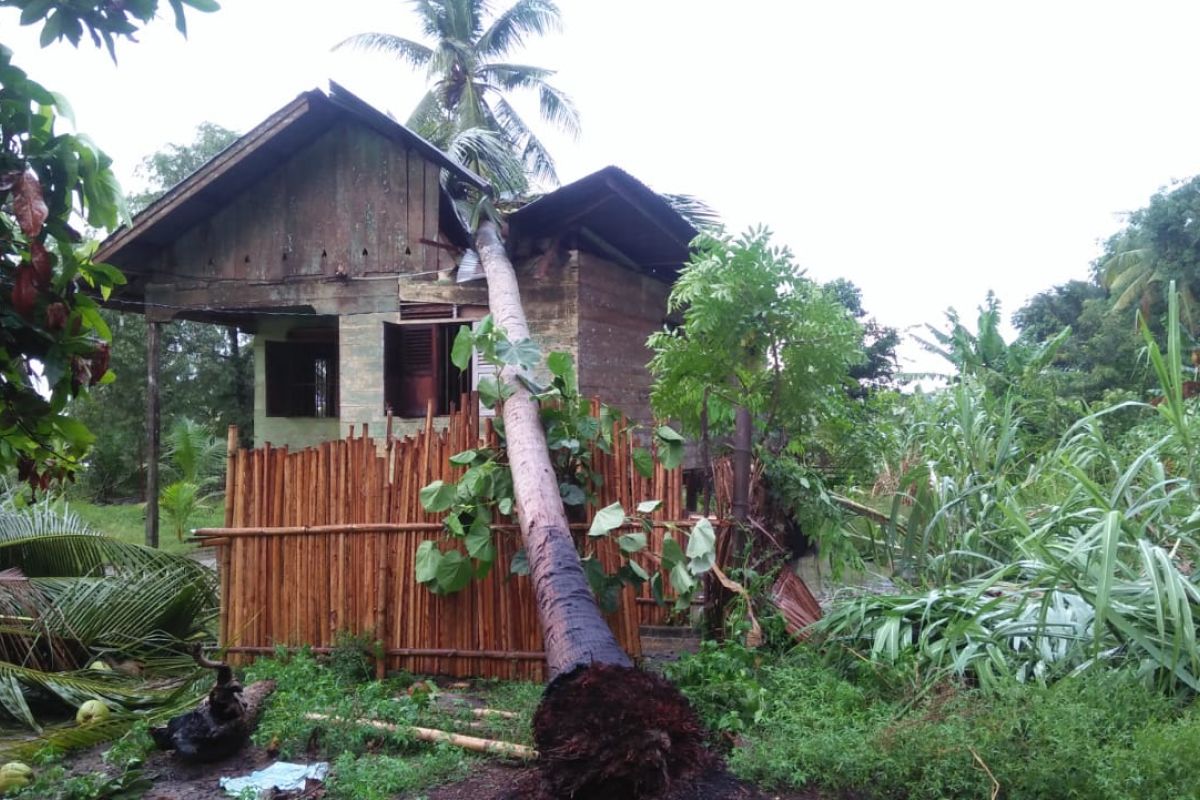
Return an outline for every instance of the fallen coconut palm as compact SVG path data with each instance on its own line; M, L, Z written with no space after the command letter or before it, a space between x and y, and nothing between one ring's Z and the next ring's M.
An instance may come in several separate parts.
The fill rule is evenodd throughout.
M509 393L503 411L508 454L523 542L529 563L550 680L534 720L534 738L538 749L543 792L550 797L646 799L664 794L672 783L710 767L716 760L703 746L703 727L683 695L664 678L635 670L601 615L582 568L568 525L550 461L538 406L518 372L508 367L501 375ZM487 279L490 310L496 323L515 344L530 338L514 271L495 223L483 221L477 230L476 244Z

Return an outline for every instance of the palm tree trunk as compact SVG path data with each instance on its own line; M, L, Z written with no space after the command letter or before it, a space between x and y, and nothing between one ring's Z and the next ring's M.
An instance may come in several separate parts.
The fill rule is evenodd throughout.
M539 797L582 800L655 798L668 790L672 783L710 768L716 762L704 745L704 730L684 696L661 676L634 669L600 613L584 574L569 529L548 452L537 403L511 369L502 377L512 392L503 409L507 449L521 531L531 573L550 680L533 722L534 738L539 754ZM514 342L530 338L514 271L495 223L482 222L476 234L476 245L488 282L489 305L495 324Z
M537 403L513 370L504 370L503 379L512 391L503 408L508 455L513 478L516 506L534 588L550 679L597 662L630 668L631 662L602 616L587 581L572 538L549 457ZM483 222L476 236L477 246L488 283L490 311L495 322L513 343L530 337L513 269L494 223Z

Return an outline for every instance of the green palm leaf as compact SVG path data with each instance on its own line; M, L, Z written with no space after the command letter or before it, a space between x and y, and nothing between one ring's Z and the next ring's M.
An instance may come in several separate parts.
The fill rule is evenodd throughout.
M101 652L143 662L147 666L194 669L191 659L184 656L186 642L209 637L206 630L217 609L214 573L192 559L114 540L86 530L71 513L57 511L47 504L20 509L10 494L0 502L0 584L0 709L27 726L38 727L27 696L31 693L75 706L87 699L100 699L124 708L137 708L162 703L176 686L150 685L144 681L113 673L77 670Z

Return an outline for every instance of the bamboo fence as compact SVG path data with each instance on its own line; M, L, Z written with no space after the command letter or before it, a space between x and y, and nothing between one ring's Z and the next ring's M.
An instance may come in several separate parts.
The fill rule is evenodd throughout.
M402 438L392 436L390 420L383 442L371 438L365 425L360 433L295 452L268 444L252 450L237 448L237 429L230 428L225 528L197 530L200 541L217 547L221 589L220 640L235 663L284 647L308 646L319 652L334 647L340 634L365 637L377 643L377 671L403 669L418 673L542 680L545 656L529 577L508 574L510 561L520 547L520 533L513 520L495 520L497 557L490 573L454 595L436 595L415 581L415 553L423 540L437 539L449 546L440 515L424 511L418 491L434 480L457 480L465 470L448 462L453 453L498 443L490 418L479 421L477 398L464 395L444 430L435 428L431 407L421 434ZM612 452L593 451L591 468L604 478L595 503L578 512L571 528L580 546L591 547L610 572L621 562L614 536L584 541L596 508L619 500L628 513L645 499L663 501L653 518L649 549L657 553L668 530L687 545L681 469L665 469L656 456L651 477L640 475L633 465L634 436L623 418L615 422ZM639 626L669 622L669 611L655 604L646 586L639 592L624 588L618 610L607 618L623 648L634 658L641 656ZM650 556L637 556L648 572L657 568Z

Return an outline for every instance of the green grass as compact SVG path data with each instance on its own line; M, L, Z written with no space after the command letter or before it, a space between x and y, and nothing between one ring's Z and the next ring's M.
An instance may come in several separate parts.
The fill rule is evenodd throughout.
M823 663L811 649L799 648L784 656L748 652L735 646L710 647L669 670L712 727L738 730L741 745L728 754L733 772L770 790L818 788L835 796L846 793L869 800L915 800L954 797L988 797L997 786L1005 800L1087 798L1097 800L1132 798L1155 800L1200 797L1200 773L1193 767L1200 755L1200 708L1190 701L1176 700L1152 688L1130 670L1097 670L1061 680L1049 686L1009 684L991 693L951 682L929 686L915 677L857 660L854 674L844 674Z
M71 511L75 513L89 526L97 531L126 542L141 544L145 543L145 508L143 504L124 504L100 505L80 500L70 500L65 503ZM191 524L193 528L224 526L224 512L221 498L212 500L208 511L196 517ZM195 544L177 541L176 535L160 520L160 548L167 552L189 553L196 549Z
M415 741L403 729L415 725L531 745L530 720L542 693L541 685L492 681L476 682L460 693L482 701L490 708L517 712L516 719L485 718L481 727L468 727L474 720L467 705L460 711L451 703L437 701L433 685L404 674L376 682L367 678L372 672L363 644L346 637L330 657L319 660L306 651L259 660L246 669L245 682L272 678L278 684L253 736L256 745L277 747L281 758L298 758L318 752L333 763L328 796L333 800L382 800L404 792L418 792L462 778L484 757L453 747ZM395 724L401 730L389 732L337 720L373 719ZM304 718L310 711L328 715L333 720L315 721Z

